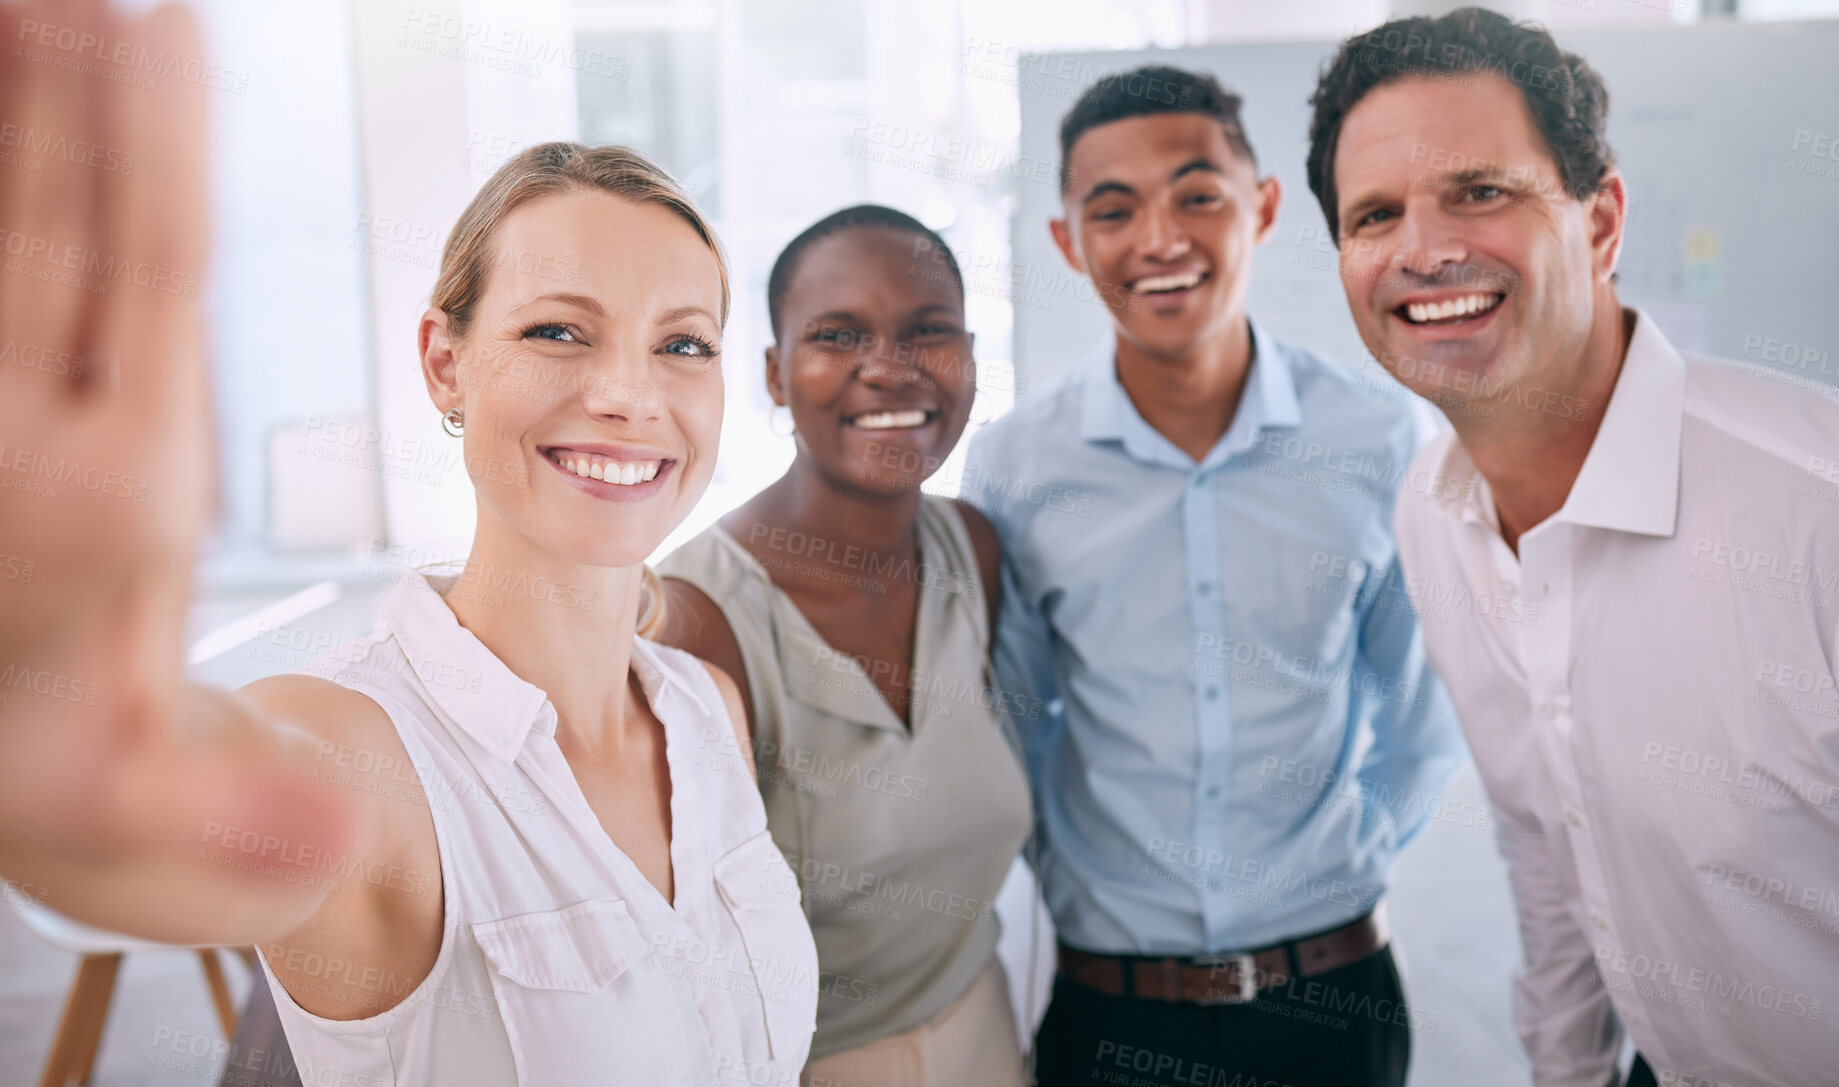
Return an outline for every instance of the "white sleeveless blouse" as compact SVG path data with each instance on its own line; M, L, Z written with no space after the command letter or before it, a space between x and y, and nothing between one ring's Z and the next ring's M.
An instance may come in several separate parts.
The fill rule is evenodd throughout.
M425 578L412 573L385 594L377 632L335 652L334 682L375 699L394 722L425 791L438 842L445 912L441 947L430 975L393 1007L367 1019L327 1020L300 1009L262 960L304 1087L637 1085L796 1084L812 1039L818 983L816 955L794 876L768 834L762 802L733 738L725 703L701 662L679 650L636 639L630 663L667 736L675 903L669 903L605 834L555 742L556 714L542 691L519 678L457 621ZM402 988L356 964L341 967L335 981L396 997Z

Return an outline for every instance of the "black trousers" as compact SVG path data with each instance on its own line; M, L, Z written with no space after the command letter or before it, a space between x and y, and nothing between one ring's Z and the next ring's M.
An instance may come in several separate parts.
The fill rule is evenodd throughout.
M1626 1087L1657 1087L1657 1082L1654 1073L1643 1057L1637 1052L1632 1065L1629 1076L1626 1082Z
M1036 1075L1041 1087L1089 1087L1106 1084L1139 1087L1401 1087L1405 1082L1413 1022L1389 946L1357 963L1261 992L1257 1000L1243 1004L1202 1006L1106 995L1061 977L1055 979L1051 1002L1036 1038Z

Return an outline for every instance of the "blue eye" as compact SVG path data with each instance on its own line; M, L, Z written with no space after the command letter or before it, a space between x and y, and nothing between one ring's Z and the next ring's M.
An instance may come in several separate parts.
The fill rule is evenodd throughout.
M1481 202L1490 201L1502 195L1502 191L1499 187L1491 185L1478 185L1469 187L1469 196Z
M704 337L693 334L684 334L673 339L665 345L665 353L676 354L685 357L698 357L713 358L719 354L719 349Z
M1363 217L1355 226L1362 226L1381 221L1380 216L1391 216L1393 213L1388 209L1376 209Z
M532 326L524 331L523 338L535 338L567 343L580 342L574 329L569 326L551 323L543 323Z

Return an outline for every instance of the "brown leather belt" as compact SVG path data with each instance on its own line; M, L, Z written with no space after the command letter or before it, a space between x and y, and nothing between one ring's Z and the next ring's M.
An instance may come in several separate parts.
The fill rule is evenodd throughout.
M1389 936L1383 906L1349 924L1330 931L1252 951L1187 958L1150 958L1090 953L1059 945L1058 971L1072 981L1109 995L1202 1005L1247 1003L1255 999L1259 991L1284 985L1291 977L1312 977L1364 959L1386 946Z

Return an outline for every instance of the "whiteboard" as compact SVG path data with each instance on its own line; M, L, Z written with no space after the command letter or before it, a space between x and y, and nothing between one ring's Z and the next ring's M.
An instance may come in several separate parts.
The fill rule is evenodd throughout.
M1785 370L1839 386L1839 64L1839 21L1576 30L1555 34L1566 49L1583 54L1602 75L1610 92L1609 138L1629 187L1631 206L1617 286L1624 302L1648 311L1678 347ZM1022 59L1020 87L1020 159L1058 162L1057 126L1079 91L1096 76L1153 62L1209 71L1245 97L1244 122L1262 169L1279 177L1285 196L1276 231L1253 260L1248 309L1269 330L1350 365L1368 358L1347 311L1333 247L1304 173L1310 98L1318 72L1336 50L1333 41L1208 46L1173 50L1049 55ZM1057 185L1019 184L1012 234L1016 287L1014 359L1031 388L1065 369L1111 335L1108 317L1089 291L1026 291L1026 279L1044 280L1043 269L1066 270L1046 225L1061 210Z

